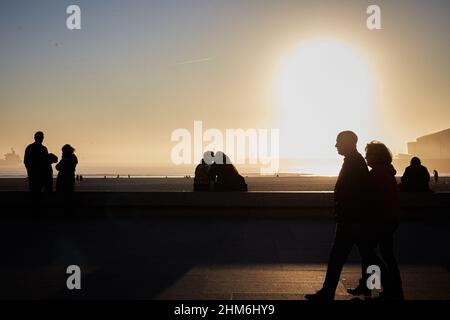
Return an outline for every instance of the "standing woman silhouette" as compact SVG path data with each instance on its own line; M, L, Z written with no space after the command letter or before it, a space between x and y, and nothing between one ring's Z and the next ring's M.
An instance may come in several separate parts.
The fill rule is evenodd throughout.
M58 172L56 183L56 192L74 192L75 182L75 170L78 160L74 153L75 149L68 144L67 144L62 147L62 157L60 162L56 165L56 169Z

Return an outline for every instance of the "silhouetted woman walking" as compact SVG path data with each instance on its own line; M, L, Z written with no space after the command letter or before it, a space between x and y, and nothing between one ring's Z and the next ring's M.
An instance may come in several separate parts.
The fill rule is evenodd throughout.
M386 265L385 273L381 276L383 287L382 297L387 299L402 300L403 296L402 282L398 265L394 252L394 234L398 227L400 222L399 215L400 209L399 202L399 198L395 176L396 171L392 165L392 154L384 144L374 141L366 145L366 158L368 165L373 169L369 172L374 191L374 208L377 212L375 225L380 254Z
M74 192L75 182L75 169L78 162L76 155L74 153L75 149L68 144L67 144L62 147L62 157L60 162L56 166L58 173L56 183L56 192Z

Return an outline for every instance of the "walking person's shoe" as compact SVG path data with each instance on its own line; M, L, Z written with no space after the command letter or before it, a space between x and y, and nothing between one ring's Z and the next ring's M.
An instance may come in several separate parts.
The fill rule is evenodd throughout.
M367 287L360 279L359 285L356 287L347 289L347 292L352 295L354 296L358 296L362 295L366 297L371 297L372 293L373 292L369 289Z
M331 293L322 289L313 294L306 294L305 297L306 300L313 301L326 302L333 301L334 299L334 294Z

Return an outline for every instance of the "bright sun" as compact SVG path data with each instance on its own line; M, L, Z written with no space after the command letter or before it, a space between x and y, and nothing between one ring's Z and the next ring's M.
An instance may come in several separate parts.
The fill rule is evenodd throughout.
M371 115L374 103L373 82L369 66L355 50L337 41L331 40L313 40L305 42L283 61L278 80L278 98L281 108L280 138L281 156L288 157L311 158L336 158L334 146L336 134L342 130L353 130L358 134L361 147L370 138L372 124Z

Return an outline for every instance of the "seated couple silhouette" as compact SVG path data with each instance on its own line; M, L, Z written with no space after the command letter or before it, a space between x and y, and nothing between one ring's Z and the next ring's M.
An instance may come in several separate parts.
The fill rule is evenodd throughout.
M56 192L73 192L75 183L75 169L78 162L76 155L74 153L75 149L71 146L67 144L62 147L62 157L58 164L58 157L52 153L48 153L47 148L43 145L44 133L39 131L34 134L34 142L26 147L24 158L24 163L27 170L29 188L31 192L53 192L53 173L52 164L57 163L55 167L58 172L56 183Z
M368 277L367 268L372 265L378 266L381 272L380 279L383 289L379 298L398 300L403 299L402 283L398 266L394 253L394 243L393 236L399 224L399 198L395 176L396 171L392 165L392 154L384 144L376 141L369 142L366 146L366 157L367 163L357 149L357 135L351 131L342 131L337 137L336 147L338 153L344 157L344 161L336 183L334 193L336 226L334 239L330 253L325 280L322 287L317 293L305 295L305 299L325 301L333 300L342 269L353 246L357 246L361 257L362 269L362 276L356 288L347 290L351 295L358 295L371 296L371 291L367 284Z
M205 152L201 161L197 166L195 170L194 185L194 191L248 191L247 185L243 176L241 176L227 155L220 151L215 154L211 151Z

